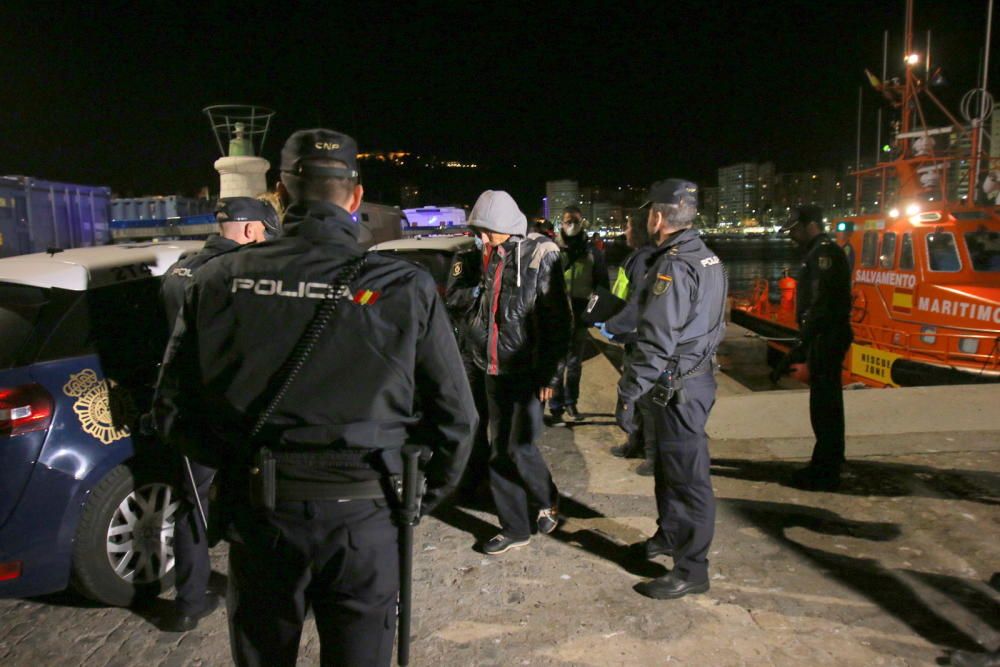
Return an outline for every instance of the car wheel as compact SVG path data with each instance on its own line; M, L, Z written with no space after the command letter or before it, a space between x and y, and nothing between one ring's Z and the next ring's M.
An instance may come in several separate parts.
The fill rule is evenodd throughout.
M73 559L73 582L76 589L86 596L103 603L116 606L128 606L140 598L157 595L173 585L174 563L173 545L174 519L178 506L178 497L174 487L153 475L141 473L126 466L117 466L90 491L77 531Z

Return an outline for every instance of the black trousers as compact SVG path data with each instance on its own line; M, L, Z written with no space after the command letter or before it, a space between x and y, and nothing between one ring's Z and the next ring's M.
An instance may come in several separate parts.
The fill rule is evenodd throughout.
M582 362L591 339L587 326L574 326L570 343L566 356L560 362L558 368L559 382L555 388L553 397L549 402L549 410L554 411L559 411L570 405L575 406L579 398L582 373Z
M391 663L399 585L398 530L384 501L354 500L348 501L279 502L273 512L241 509L233 519L237 534L230 546L227 604L231 645L235 663L242 667L295 667L306 610L312 608L320 638L322 666L387 666Z
M635 452L643 452L644 459L651 461L655 458L656 443L655 432L655 421L653 409L655 406L648 400L648 396L644 396L637 401L636 406L638 412L637 427L628 437L628 446L630 454L634 456Z
M518 539L530 536L534 512L557 505L558 492L544 459L536 444L543 430L542 406L537 394L538 387L527 376L489 376L485 377L491 439L490 485L503 535Z
M816 438L811 465L821 471L833 475L839 474L841 465L845 459L845 418L841 372L843 362L851 341L844 342L844 337L820 334L810 347L808 355L808 366L810 377L810 393L809 404L811 424Z
M477 412L480 418L469 459L460 486L460 490L466 493L473 493L481 481L487 478L489 473L490 446L489 437L488 404L486 394L486 373L470 361L464 363L472 392Z
M204 608L207 588L211 572L211 565L205 528L197 504L198 498L207 515L209 510L208 495L215 473L214 469L190 461L191 475L181 459L179 474L179 487L181 495L181 504L175 517L174 540L176 603L177 611L182 614L196 614Z
M707 580L708 555L714 532L716 505L710 477L710 459L705 425L715 400L716 382L712 373L685 380L686 403L678 404L675 398L667 407L652 405L656 440L655 465L655 491L658 514L658 537L674 550L674 570L686 580L699 582Z

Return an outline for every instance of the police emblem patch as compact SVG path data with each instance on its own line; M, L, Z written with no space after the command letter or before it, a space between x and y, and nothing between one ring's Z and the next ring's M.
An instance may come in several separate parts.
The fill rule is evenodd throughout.
M460 276L463 270L463 266L461 261L457 261L454 265L451 272L452 276L456 277Z
M104 444L108 445L129 435L129 428L118 429L114 426L109 401L109 389L110 381L99 380L95 371L91 369L85 369L78 373L72 374L63 389L65 395L77 398L72 408L77 416L84 431Z
M832 267L832 261L830 257L824 256L818 257L818 265L821 270L826 270Z
M652 292L655 296L659 296L663 294L668 290L672 283L672 276L661 274L657 274L657 279L652 288Z

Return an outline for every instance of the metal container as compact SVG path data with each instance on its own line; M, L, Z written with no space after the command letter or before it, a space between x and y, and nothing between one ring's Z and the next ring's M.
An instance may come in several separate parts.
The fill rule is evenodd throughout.
M214 200L185 197L172 195L170 196L152 196L133 198L117 198L111 201L112 220L123 220L127 221L142 220L163 220L171 218L192 216L213 213Z
M53 182L22 176L2 176L0 180L0 257L44 251L50 248L69 248L109 243L109 229L111 193L108 187Z

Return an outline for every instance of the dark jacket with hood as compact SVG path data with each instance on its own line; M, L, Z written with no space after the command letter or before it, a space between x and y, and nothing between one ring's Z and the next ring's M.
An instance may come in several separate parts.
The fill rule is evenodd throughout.
M556 385L558 361L565 355L569 342L571 326L571 314L561 271L560 256L554 243L548 239L526 238L526 219L508 194L498 191L486 191L470 214L469 226L511 235L510 239L498 247L485 249L482 286L467 332L475 364L489 375L529 375L539 387Z

